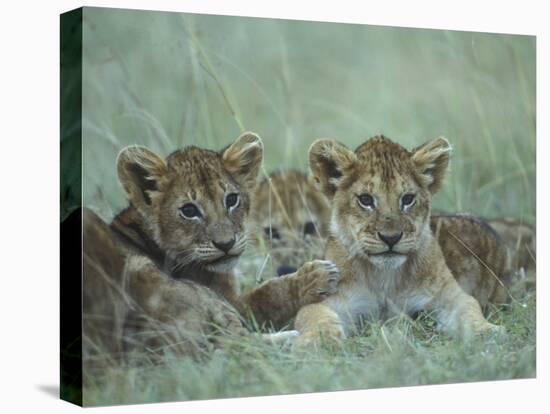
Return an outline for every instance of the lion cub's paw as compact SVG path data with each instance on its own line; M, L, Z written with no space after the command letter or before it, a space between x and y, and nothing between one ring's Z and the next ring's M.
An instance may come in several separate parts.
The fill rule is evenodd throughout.
M300 297L304 299L303 305L320 301L337 292L337 286L341 278L340 272L338 268L333 262L325 260L315 260L306 263L296 272L296 276L300 281Z

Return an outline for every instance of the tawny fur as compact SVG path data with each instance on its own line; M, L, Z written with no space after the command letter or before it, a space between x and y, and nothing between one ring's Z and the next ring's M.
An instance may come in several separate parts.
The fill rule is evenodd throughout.
M250 292L240 293L233 269L246 244L245 222L249 212L250 199L262 161L262 142L255 134L245 133L230 146L219 152L190 147L174 152L164 160L144 147L128 147L120 153L117 164L119 178L131 203L108 225L87 209L83 217L84 243L84 311L85 357L93 358L100 348L114 354L124 351L128 346L151 350L167 349L178 354L198 354L214 341L215 337L224 332L243 334L242 317L251 315L260 323L278 328L286 324L302 306L320 301L335 291L339 275L334 265L326 261L308 262L296 272L285 277L266 282ZM181 208L191 204L196 207L197 215ZM234 204L229 206L228 196L232 194Z
M252 231L263 237L276 268L296 268L308 258L322 258L324 254L325 242L330 222L330 206L325 196L316 188L310 176L303 172L291 170L274 172L266 179L261 182L254 194L252 205L251 223ZM431 217L430 225L443 253L447 265L463 289L478 300L483 309L490 303L499 304L505 303L510 299L506 288L510 281L510 262L506 248L506 240L501 240L501 234L497 234L483 219L465 214L438 214ZM307 222L315 223L318 233L314 235L304 235L304 227ZM532 240L525 235L522 241Z
M512 281L512 270L510 254L505 243L497 232L482 219L465 214L458 214L454 215L435 215L431 217L430 223L431 229L440 246L447 265L463 290L477 299L484 310L490 303L499 305L507 303L510 299L508 290Z
M511 253L512 268L517 271L523 268L526 271L535 271L536 265L536 232L535 227L525 222L511 218L494 218L487 221L490 226L499 234L508 247Z
M253 195L250 222L251 231L257 244L263 242L268 248L274 269L287 269L298 268L304 262L313 258L321 258L324 247L324 239L328 233L328 225L330 217L330 207L326 198L321 192L317 190L309 177L304 172L293 170L273 171L268 177L261 181Z
M331 209L330 231L325 257L338 265L342 276L337 294L320 303L304 307L296 316L295 327L302 333L295 344L299 347L318 342L321 337L339 339L349 335L362 320L384 319L390 316L402 313L411 315L422 310L430 311L442 329L451 334L465 337L501 329L485 320L479 302L461 288L458 282L469 277L463 274L453 275L430 225L431 197L441 186L449 161L451 148L447 140L439 138L410 151L384 137L373 137L353 151L333 140L317 140L310 148L309 163L312 174L319 188L330 199ZM477 272L481 279L476 281L469 290L483 301L494 299L500 300L500 295L494 295L495 284L486 290L487 272ZM456 249L448 240L452 221L442 223L439 235L447 249ZM457 270L471 267L458 255L458 264L454 262L455 256L448 254L451 263ZM413 202L404 205L405 194L413 194Z

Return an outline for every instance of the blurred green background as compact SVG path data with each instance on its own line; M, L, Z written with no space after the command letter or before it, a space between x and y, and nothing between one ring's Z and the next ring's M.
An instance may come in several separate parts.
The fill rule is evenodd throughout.
M216 150L228 144L244 130L258 132L265 142L265 171L287 167L307 168L307 149L314 138L333 137L353 148L370 136L381 133L410 148L443 134L455 147L448 183L434 201L436 209L471 212L485 216L511 216L534 223L535 215L535 37L523 36L267 19L92 8L85 8L83 28L83 151L84 203L108 220L127 203L116 176L115 162L118 151L128 144L143 144L164 156L189 143Z

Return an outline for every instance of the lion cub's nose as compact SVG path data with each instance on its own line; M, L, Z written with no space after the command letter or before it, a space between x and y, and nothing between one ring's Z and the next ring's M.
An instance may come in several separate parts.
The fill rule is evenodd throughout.
M220 250L227 254L234 245L235 243L235 238L232 239L228 241L222 242L220 242L212 241L213 245Z
M390 249L396 244L397 244L404 234L401 232L402 233L392 234L386 234L378 233L379 238L385 243L387 244Z

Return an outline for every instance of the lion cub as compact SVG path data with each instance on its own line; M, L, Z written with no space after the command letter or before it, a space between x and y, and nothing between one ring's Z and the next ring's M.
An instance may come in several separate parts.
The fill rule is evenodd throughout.
M98 342L113 352L121 351L131 341L152 349L165 345L180 348L181 352L200 349L203 336L218 330L242 333L241 316L252 315L258 323L282 327L302 306L320 301L335 291L339 275L334 265L326 261L308 262L296 272L285 277L268 281L248 293L240 294L233 269L246 245L245 223L250 207L250 195L255 186L263 155L263 146L259 137L252 133L244 133L232 144L220 152L191 147L176 151L164 159L144 147L128 147L121 151L117 162L118 176L131 204L108 225L87 209L83 216L84 240L84 332L90 341L85 342L85 353L93 354Z
M296 345L301 346L317 341L320 337L343 338L363 319L383 319L393 314L413 314L421 310L430 310L442 329L452 334L466 336L501 329L484 318L479 302L461 288L457 282L463 275L452 276L439 244L430 227L431 198L440 188L448 165L451 149L447 139L439 138L410 151L380 135L368 140L354 151L335 141L326 139L315 141L309 150L309 166L319 188L330 200L332 206L329 235L325 257L335 262L340 269L342 278L338 293L322 302L306 306L299 311L294 325L301 333Z
M261 181L253 195L250 222L251 231L256 237L257 244L264 244L269 252L275 273L279 276L294 272L304 261L322 257L330 216L330 206L325 196L316 189L310 178L305 173L295 170L281 170L272 173Z
M527 223L511 218L493 218L487 221L490 226L498 233L507 245L511 253L512 265L514 270L534 271L536 267L536 262L535 258L536 252L536 234L535 227Z
M325 196L317 189L311 177L300 171L290 170L273 172L260 183L254 194L252 204L251 223L252 231L258 234L257 244L263 244L258 239L263 238L263 243L267 246L274 268L279 276L296 271L300 264L312 258L322 258L324 254L325 242L330 221L330 205ZM484 309L489 303L504 304L509 298L506 285L510 282L512 271L507 243L485 220L466 214L439 214L430 216L430 225L444 255L447 265L463 289L477 299Z

